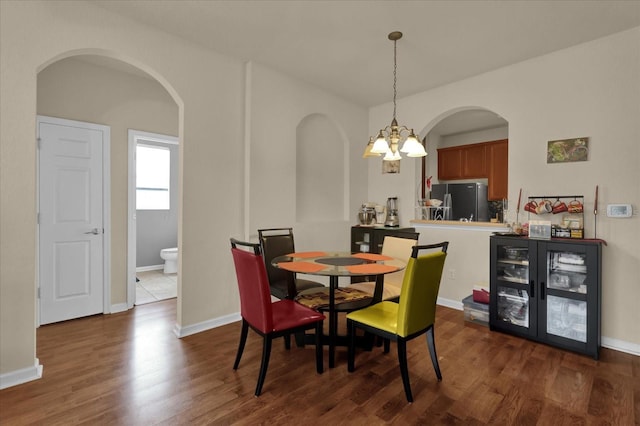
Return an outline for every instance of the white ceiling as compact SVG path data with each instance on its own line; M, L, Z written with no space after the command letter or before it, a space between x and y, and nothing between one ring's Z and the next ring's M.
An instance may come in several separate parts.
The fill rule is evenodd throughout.
M309 0L288 1L254 0L212 1L170 0L158 1L136 0L125 1L84 0L113 12L168 32L215 51L245 60L258 62L320 87L366 107L391 101L393 77L393 43L386 38L389 32L399 30L405 35L398 43L398 98L426 90L621 31L640 25L640 0L504 1L474 0L421 1Z

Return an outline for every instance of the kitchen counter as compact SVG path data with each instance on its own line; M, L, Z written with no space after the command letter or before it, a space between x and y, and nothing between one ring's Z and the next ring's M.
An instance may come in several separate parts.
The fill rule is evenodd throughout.
M457 221L435 220L417 220L410 220L411 226L444 229L457 229L473 231L507 232L512 229L503 223L483 222L463 222Z

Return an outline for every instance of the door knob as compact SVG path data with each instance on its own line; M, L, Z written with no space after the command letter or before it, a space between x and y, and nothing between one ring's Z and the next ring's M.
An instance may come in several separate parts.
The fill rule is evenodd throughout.
M84 233L84 234L88 234L99 235L100 233L98 229L99 228L93 228L92 230Z

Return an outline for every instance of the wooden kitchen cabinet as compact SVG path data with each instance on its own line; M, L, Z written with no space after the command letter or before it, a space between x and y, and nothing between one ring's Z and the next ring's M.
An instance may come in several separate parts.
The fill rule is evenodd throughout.
M501 200L508 197L508 139L438 149L438 181L488 178L488 197L489 201Z
M500 200L508 198L508 139L487 143L488 183L488 200L493 201Z
M448 148L438 149L438 180L447 180L462 179L462 151L456 147Z
M467 145L438 149L438 180L455 180L462 179L487 178L487 169L486 148L485 144L475 144L471 145Z
M470 178L482 178L487 176L487 167L486 144L483 143L479 144L467 145L465 149L462 152L462 162L463 178L467 179Z

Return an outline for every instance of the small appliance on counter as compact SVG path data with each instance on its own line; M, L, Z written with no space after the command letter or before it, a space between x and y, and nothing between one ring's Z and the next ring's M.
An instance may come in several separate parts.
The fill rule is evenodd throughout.
M362 226L372 226L376 224L376 212L375 208L367 203L362 205L358 213L358 223Z
M384 205L377 205L375 206L376 218L376 224L379 225L383 225L385 221L386 217L386 210Z
M387 227L399 227L398 205L398 201L397 197L389 197L387 201L387 215L386 220L384 225Z

